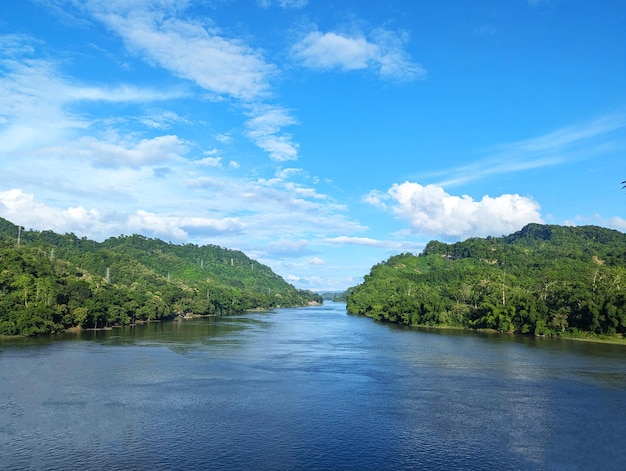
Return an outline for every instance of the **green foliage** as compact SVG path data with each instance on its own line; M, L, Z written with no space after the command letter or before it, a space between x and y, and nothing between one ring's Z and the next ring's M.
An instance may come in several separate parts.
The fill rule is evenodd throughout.
M309 291L298 290L271 271L269 267L250 259L244 253L216 246L178 245L137 235L116 237L100 243L70 234L61 235L50 231L21 231L19 247L17 243L18 227L0 217L0 335L40 335L73 327L98 328L144 321L160 320L177 315L195 314L204 315L225 315L249 309L298 306L314 301L322 302L321 297Z
M538 335L572 335L582 332L613 335L626 333L626 234L594 226L570 227L530 224L518 232L502 238L471 239L453 244L431 241L419 256L401 254L373 267L363 283L348 291L347 307L349 312L368 316L381 320L410 325L438 325L493 329L504 332L515 332Z

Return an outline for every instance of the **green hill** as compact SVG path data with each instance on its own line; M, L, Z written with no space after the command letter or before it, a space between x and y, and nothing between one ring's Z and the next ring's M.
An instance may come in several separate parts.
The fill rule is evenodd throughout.
M540 335L623 334L626 330L626 233L594 226L566 227L551 225L530 224L514 234L498 238L474 238L453 244L431 241L420 255L401 254L373 267L362 284L350 290L347 302L349 312L391 322L410 325L453 326L469 328L483 328Z
M0 217L0 335L34 335L54 332L72 327L95 328L166 318L184 314L220 315L240 312L246 309L297 306L305 305L312 301L321 302L321 297L311 292L296 289L266 266L249 258L242 252L212 245L200 246L192 244L178 245L138 235L114 237L100 243L70 234L58 234L51 231L19 231L17 226Z

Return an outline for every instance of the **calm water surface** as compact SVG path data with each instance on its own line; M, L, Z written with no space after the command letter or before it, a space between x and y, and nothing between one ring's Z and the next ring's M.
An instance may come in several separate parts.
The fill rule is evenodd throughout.
M44 339L0 341L0 469L154 470L177 469L329 469L467 469L626 470L626 347L547 339L443 331L431 332L398 328L345 314L345 305L331 303L322 307L282 310L223 318L171 322Z

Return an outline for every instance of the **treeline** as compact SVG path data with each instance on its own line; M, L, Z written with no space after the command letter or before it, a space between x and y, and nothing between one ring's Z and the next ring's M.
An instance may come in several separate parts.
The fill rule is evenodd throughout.
M625 334L626 325L626 234L594 226L571 227L531 224L507 237L479 239L475 238L453 244L431 241L420 255L401 254L373 267L362 284L348 291L347 311L381 320L409 325L451 326L539 335Z
M211 245L201 246L193 244L179 245L137 235L114 237L100 243L70 234L61 235L50 231L25 231L0 217L0 335L37 335L51 333L73 327L96 328L162 319L185 314L220 315L236 313L244 310L307 305L311 301L322 302L322 298L314 293L297 289L272 272L270 268L251 259L241 252Z

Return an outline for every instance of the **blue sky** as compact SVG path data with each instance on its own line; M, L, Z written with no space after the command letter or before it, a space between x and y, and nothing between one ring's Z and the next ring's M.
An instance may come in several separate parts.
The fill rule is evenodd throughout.
M626 179L626 7L622 1L542 0L428 1L192 0L24 0L0 5L0 215L27 228L68 232L98 240L122 234L138 233L177 243L215 244L242 251L270 267L297 287L315 290L342 290L359 283L373 265L401 252L419 253L429 240L455 241L477 236L510 234L530 222L573 225L594 224L626 231L626 193L619 182Z

